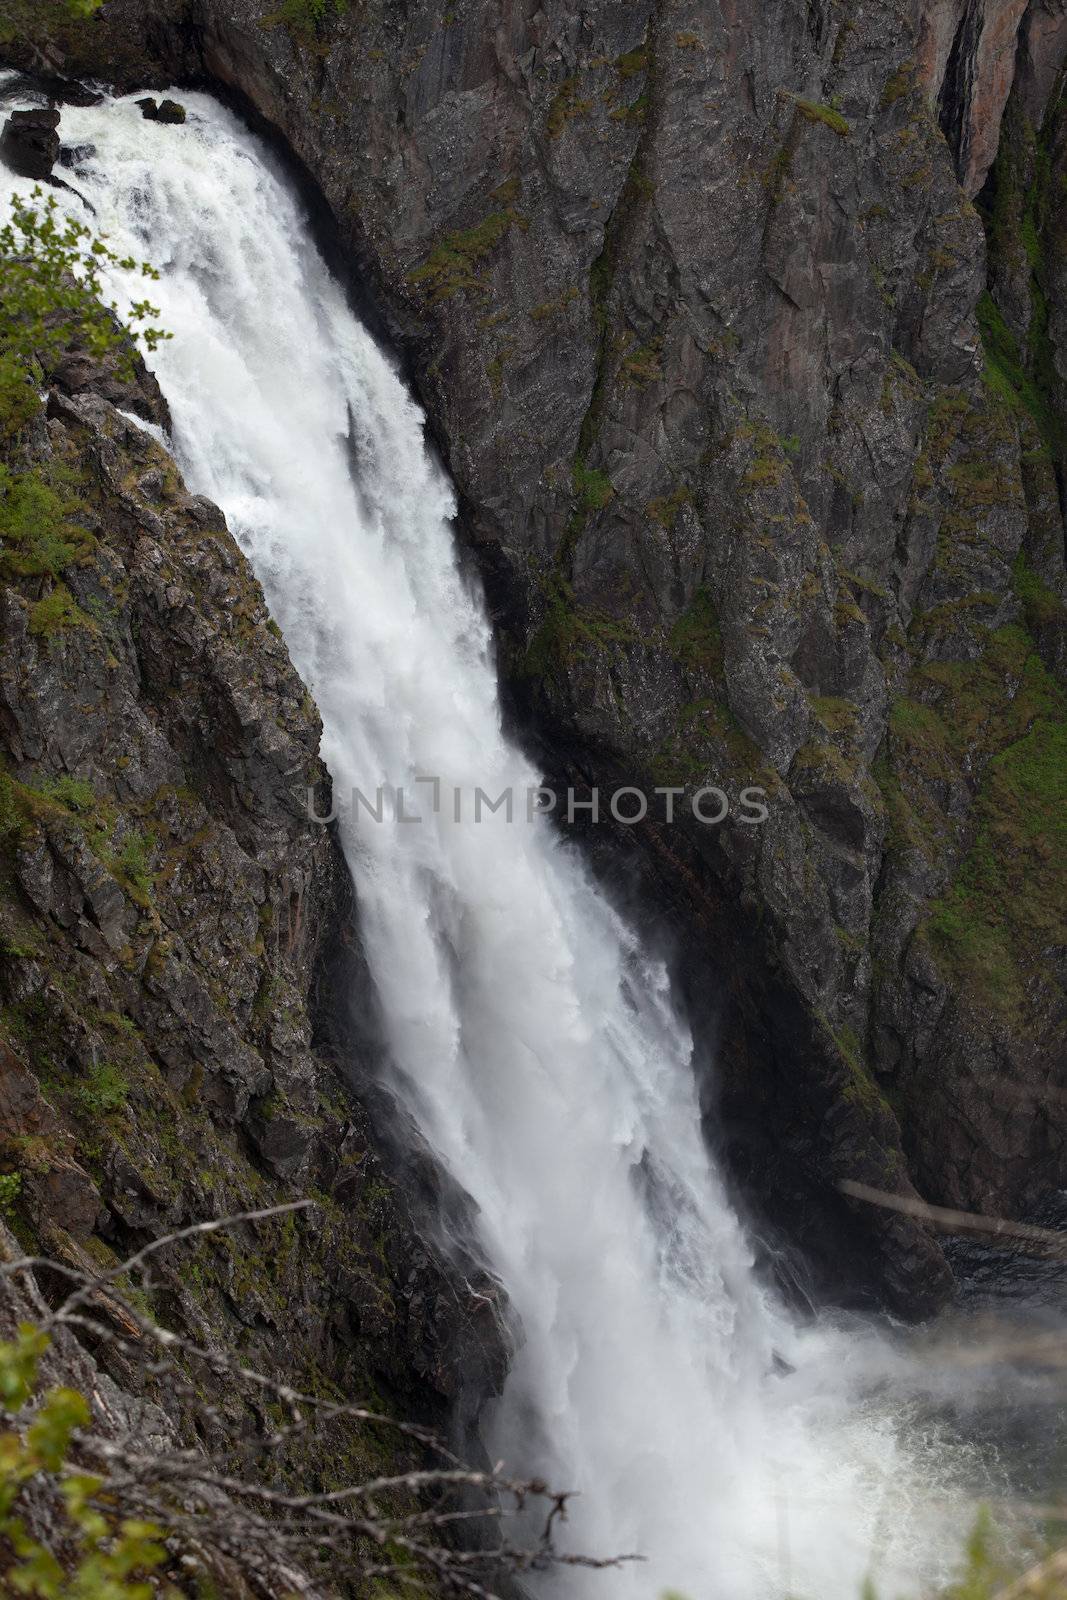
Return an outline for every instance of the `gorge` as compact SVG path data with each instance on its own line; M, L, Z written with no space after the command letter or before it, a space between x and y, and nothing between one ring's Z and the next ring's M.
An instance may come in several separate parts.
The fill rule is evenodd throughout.
M458 1333L431 1315L433 1402L516 1466L581 1488L568 1539L595 1552L641 1551L652 1566L546 1582L545 1593L857 1594L867 1574L894 1593L945 1579L979 1488L1008 1489L942 1411L953 1382L923 1372L886 1328L797 1314L773 1272L820 1298L923 1317L951 1296L950 1262L928 1225L845 1198L840 1180L996 1213L1044 1202L1062 1177L1063 524L1060 503L1057 28L1049 7L786 7L771 26L736 9L594 6L577 18L457 7L442 30L422 6L328 16L309 32L240 1L136 8L116 0L51 61L132 93L61 112L72 183L118 250L155 261L165 344L136 394L74 360L56 374L48 425L99 457L150 575L181 516L207 533L197 567L212 589L220 506L323 719L322 756L338 795L419 785L525 794L543 781L766 788L768 825L583 838L606 892L549 820L428 813L411 829L352 814L339 831L355 885L355 926L333 840L309 822L301 797L316 786L314 714L271 659L280 708L237 705L242 775L206 716L187 723L167 667L168 585L146 590L159 641L129 647L167 687L153 710L209 817L229 797L236 840L282 884L298 859L281 974L209 1003L255 1027L235 1075L228 1038L160 1049L165 1028L128 994L100 1015L134 1015L190 1126L204 1109L284 1185L340 1192L333 1131L312 1127L322 1050L376 1112L358 1135L382 1170L430 1242L420 1270L467 1301ZM431 416L459 501L424 444L420 415L318 255L286 166L190 81L228 90L300 158L305 192L331 211L332 250L378 309ZM24 681L6 690L17 782L41 767L63 816L33 813L56 861L78 817L64 778L106 780L116 755L40 709L29 736ZM111 1153L98 1175L111 1244L195 1203L178 1160L180 1196ZM428 1363L397 1351L388 1290L354 1332L383 1346L401 1392ZM220 601L239 651L276 651L254 593ZM456 567L449 518L481 562L506 700L503 722L479 582ZM646 940L611 906L631 864L655 917ZM19 842L18 891L55 923L57 903L28 866L32 832ZM37 1196L45 1220L84 1245L97 1217ZM183 101L181 127L148 124L135 103L145 88ZM170 854L162 836L147 845L166 923ZM275 838L268 856L245 817L268 792ZM192 502L132 413L173 444ZM149 951L173 1007L178 953ZM154 785L121 769L116 793L146 803ZM10 1043L40 1052L44 1032L24 1015ZM366 1037L353 1059L352 982Z

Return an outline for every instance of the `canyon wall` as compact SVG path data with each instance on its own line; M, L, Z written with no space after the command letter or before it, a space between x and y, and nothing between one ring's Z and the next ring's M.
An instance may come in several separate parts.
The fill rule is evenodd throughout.
M330 788L318 755L319 719L219 508L187 492L172 459L147 429L167 419L154 379L72 352L49 375L46 406L1 457L0 736L0 1157L4 1171L5 1259L20 1246L86 1272L107 1271L146 1243L200 1221L310 1198L314 1209L235 1227L154 1255L148 1304L182 1338L230 1354L305 1395L354 1401L449 1432L471 1418L463 1399L493 1392L505 1355L494 1286L441 1260L413 1220L421 1181L392 1182L366 1111L349 1009L361 975L348 872L330 831L311 823L303 804L309 785L326 815ZM221 1447L261 1430L267 1418L223 1373L198 1372L194 1395L151 1373L146 1388L186 1438ZM349 1424L309 1438L298 1462L305 1481L329 1487L422 1461L422 1451ZM137 1383L137 1367L98 1347L95 1356L123 1384ZM7 1281L0 1296L4 1328L20 1317Z
M1061 1180L1065 1137L1065 919L1063 414L1059 90L1067 21L1056 0L748 4L743 0L596 0L588 5L362 0L312 21L295 0L109 0L102 17L24 60L131 86L201 83L229 93L285 144L329 213L336 245L401 351L461 497L461 534L482 563L510 706L552 772L579 785L766 788L770 818L763 827L645 824L617 841L684 931L684 982L718 1028L707 1080L708 1121L748 1204L795 1242L834 1292L875 1294L911 1314L939 1305L952 1288L940 1247L925 1228L843 1198L843 1179L981 1210L1022 1212Z

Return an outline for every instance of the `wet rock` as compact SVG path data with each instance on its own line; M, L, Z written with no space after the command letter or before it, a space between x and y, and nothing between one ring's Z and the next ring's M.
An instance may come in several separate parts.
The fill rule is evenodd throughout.
M35 1078L9 1047L0 1043L0 1137L13 1139L39 1131L46 1119L46 1109Z
M69 170L75 170L96 156L96 146L90 142L78 145L65 145L61 147L59 155L59 164Z
M104 94L84 83L55 73L38 72L23 81L27 87L40 90L55 104L79 107L92 107L102 103Z
M145 119L165 124L180 125L186 121L186 109L180 104L170 99L164 99L160 103L150 96L136 101Z
M0 140L0 151L10 168L21 176L43 180L49 177L60 153L61 143L59 134L60 112L48 109L16 110L7 117Z
M50 1224L63 1230L76 1240L86 1240L92 1233L101 1209L100 1194L88 1174L74 1162L54 1166L36 1182L38 1201Z
M96 394L120 409L131 411L165 429L170 425L169 412L156 379L140 361L131 369L116 352L101 359L82 350L64 353L49 375L55 387L50 394L48 403L51 415L80 421L84 414L67 406L67 399L86 394Z
M288 1179L294 1178L304 1163L312 1142L312 1134L306 1127L285 1118L256 1118L249 1123L249 1131L262 1158L278 1176Z

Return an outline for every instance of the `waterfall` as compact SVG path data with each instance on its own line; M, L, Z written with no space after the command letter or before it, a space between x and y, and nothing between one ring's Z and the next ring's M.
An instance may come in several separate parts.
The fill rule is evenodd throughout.
M907 1427L916 1403L905 1356L872 1327L797 1323L755 1275L752 1250L701 1137L690 1036L664 969L612 909L550 819L525 813L540 776L503 733L486 613L456 564L453 491L425 446L423 418L388 360L361 326L313 246L298 196L259 141L207 96L182 94L191 116L182 129L145 122L130 98L62 112L66 140L95 147L75 176L115 249L154 261L163 275L150 291L173 338L152 360L172 411L174 448L191 488L219 502L253 567L324 720L324 754L340 798L386 790L381 823L362 805L341 828L398 1094L443 1165L475 1201L481 1250L506 1289L521 1334L505 1390L483 1423L488 1450L511 1470L579 1490L565 1538L593 1554L640 1553L645 1565L538 1580L545 1596L652 1600L669 1586L696 1600L856 1600L868 1569L888 1594L928 1581L967 1524L952 1504L951 1467L932 1427ZM471 810L477 790L516 795L515 815ZM396 788L417 822L394 821Z

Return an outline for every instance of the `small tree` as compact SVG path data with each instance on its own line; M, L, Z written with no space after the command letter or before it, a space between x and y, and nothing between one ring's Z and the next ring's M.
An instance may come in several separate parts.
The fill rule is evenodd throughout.
M151 1600L154 1588L143 1580L161 1565L167 1554L153 1525L102 1511L96 1503L106 1484L102 1478L70 1471L69 1462L75 1433L91 1424L90 1406L82 1394L66 1387L53 1387L43 1398L37 1395L38 1361L50 1343L47 1335L29 1325L22 1325L14 1342L0 1344L0 1405L16 1418L35 1403L31 1421L21 1430L0 1434L0 1539L11 1551L4 1579L15 1593L51 1600ZM20 1512L20 1501L43 1481L57 1485L64 1514L56 1537L65 1559L29 1531Z
M61 214L56 198L35 187L31 199L12 195L9 218L0 229L0 432L9 437L22 429L40 407L40 381L73 345L99 358L114 354L130 364L129 341L139 339L150 352L169 335L149 321L160 313L147 299L133 303L126 324L119 320L116 303L103 300L101 273L108 265L156 281L160 275L151 264L116 254L103 237L75 218Z

